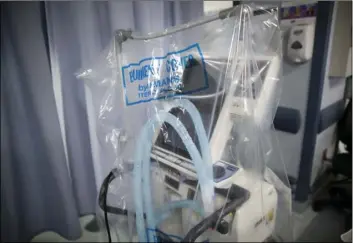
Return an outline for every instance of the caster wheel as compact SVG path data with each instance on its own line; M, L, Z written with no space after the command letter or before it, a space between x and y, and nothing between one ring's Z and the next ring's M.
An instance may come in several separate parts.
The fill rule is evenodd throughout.
M339 189L335 188L330 188L328 192L329 192L330 197L332 198L336 197L339 193Z
M347 231L351 229L352 229L352 214L350 214L346 216L345 219L345 230Z
M323 207L322 203L319 201L314 201L312 204L312 208L314 212L318 212L322 211Z

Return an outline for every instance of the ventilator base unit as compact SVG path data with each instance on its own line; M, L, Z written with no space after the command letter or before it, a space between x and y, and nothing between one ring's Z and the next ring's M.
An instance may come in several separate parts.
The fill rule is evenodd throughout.
M226 202L232 202L237 203L237 209L220 219L216 219L216 226L208 236L211 242L223 241L238 242L262 242L271 237L274 230L277 204L277 193L274 186L260 179L254 175L232 164L223 161L219 161L213 164L216 199L215 205L216 209L222 209ZM155 146L152 152L151 156L154 161L158 161L156 173L160 173L155 177L164 178L164 185L168 190L168 200L173 200L194 199L197 182L197 178L192 163L184 157L163 148ZM189 228L183 229L175 230L177 223L169 222L170 226L166 225L160 229L166 228L166 232L173 232L174 234L183 236L182 232L188 232ZM183 221L188 221L192 212L190 209L183 209L179 213ZM195 214L193 223L197 222ZM178 221L180 225L180 217Z
M249 172L225 161L217 161L213 166L215 193L215 213L205 218L188 208L177 209L163 221L153 233L157 230L159 235L165 237L170 241L177 242L184 240L187 235L194 235L186 242L264 242L272 236L275 228L278 196L274 186ZM158 146L154 146L151 154L154 189L154 202L157 208L171 201L192 200L196 198L198 183L194 168L190 160L180 155ZM115 222L115 226L111 225L113 241L124 242L138 242L138 237L134 233L134 222L130 221L124 210L107 207L109 213L118 214L118 222ZM232 206L232 210L228 210L230 205ZM100 193L104 195L105 189ZM102 202L103 195L99 197ZM218 214L222 217L214 217ZM150 229L146 229L148 235ZM161 242L167 241L162 238ZM101 208L105 208L102 203Z

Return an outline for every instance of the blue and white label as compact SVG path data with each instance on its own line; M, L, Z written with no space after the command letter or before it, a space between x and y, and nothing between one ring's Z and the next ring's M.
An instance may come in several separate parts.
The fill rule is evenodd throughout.
M160 99L194 93L208 88L208 83L206 70L203 56L199 44L196 43L182 50L168 53L165 56L144 58L139 63L131 63L122 67L122 78L125 97L125 104L129 106ZM197 80L202 80L202 82L194 82L186 77L186 72L192 69L198 76ZM186 85L186 82L192 82L192 85Z

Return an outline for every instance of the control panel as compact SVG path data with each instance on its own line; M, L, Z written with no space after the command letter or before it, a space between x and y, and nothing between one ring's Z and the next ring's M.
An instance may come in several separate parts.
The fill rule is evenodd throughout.
M179 179L190 179L192 180L197 179L196 171L192 161L188 159L177 154L157 146L154 146L151 154L151 158L159 162L161 162L160 165L166 172L165 183L169 185L174 188L178 188ZM234 165L228 163L224 161L220 160L213 164L213 177L216 188L218 183L224 182L226 180L230 178L237 172L239 168Z
M218 183L227 179L231 177L237 172L239 168L231 164L221 161L217 161L217 162L213 164L213 172L214 182L217 183Z

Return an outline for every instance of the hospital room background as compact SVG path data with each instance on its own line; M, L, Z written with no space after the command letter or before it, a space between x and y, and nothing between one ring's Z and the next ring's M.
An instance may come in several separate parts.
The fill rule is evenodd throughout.
M145 33L159 31L171 26L180 25L214 12L248 2L232 1L90 1L64 2L49 1L45 2L1 2L1 241L98 241L97 228L94 215L97 209L97 199L101 184L114 165L99 160L105 152L96 138L96 119L93 108L91 91L84 82L78 81L75 75L80 68L93 62L108 44L117 29L130 29ZM268 165L274 172L281 163L275 159L283 159L292 193L292 212L294 240L302 240L304 233L311 241L334 240L346 231L344 227L330 231L330 222L326 222L328 228L314 228L325 232L321 238L310 237L323 232L307 233L312 223L323 213L312 208L313 203L329 182L331 163L338 151L345 150L337 141L337 125L347 106L347 99L351 99L352 51L352 2L309 1L260 2L266 8L276 6L280 7L279 16L283 42L282 83L279 105L275 116L273 133L281 155L277 154Z

